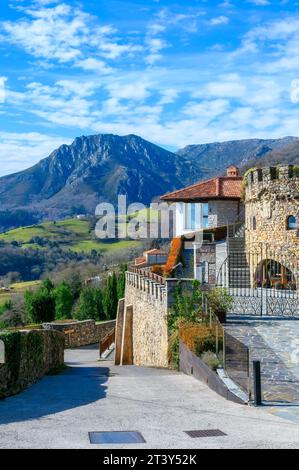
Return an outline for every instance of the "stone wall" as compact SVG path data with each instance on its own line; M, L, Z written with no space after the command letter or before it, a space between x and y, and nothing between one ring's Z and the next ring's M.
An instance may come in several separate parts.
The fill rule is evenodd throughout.
M287 230L287 218L292 215L299 217L299 178L293 170L291 166L281 166L276 169L266 168L255 171L248 176L246 191L245 205L246 231L246 240L247 246L254 243L266 243L277 246L283 246L287 245L298 249L298 238L296 230Z
M272 259L281 263L290 266L295 265L295 276L298 277L299 238L298 236L299 230L289 230L287 226L287 221L289 216L295 216L299 221L299 177L293 166L287 166L259 169L249 173L246 183L245 199L246 249L248 253L261 253L261 256L251 257L250 261L251 275L252 283L257 269L263 259Z
M64 365L64 336L61 332L52 331L36 330L33 331L4 332L0 334L1 341L3 341L5 349L4 354L4 363L0 365L0 398L4 398L18 393L34 383L48 373L55 373Z
M131 282L127 281L126 285L125 306L133 305L133 360L135 365L157 367L168 367L168 324L167 319L168 313L165 299L145 291L134 285L131 277Z
M239 201L216 200L214 201L209 201L209 211L208 224L209 228L214 228L224 226L228 224L232 224L238 221L240 215L241 209L241 205Z
M74 348L98 343L115 327L116 321L112 321L97 323L93 320L86 320L88 321L65 323L47 323L43 324L43 328L47 330L55 330L64 333L65 339L65 348Z
M126 280L125 308L131 305L133 306L133 360L134 364L139 366L160 367L165 368L169 367L168 350L169 337L168 326L168 317L171 313L171 308L175 300L175 292L179 283L183 290L191 288L192 284L192 280L188 279L161 279L161 283L152 280L135 273L128 272Z
M216 285L216 243L210 243L208 244L204 244L196 248L196 270L197 268L196 278L202 283L206 283L210 285Z

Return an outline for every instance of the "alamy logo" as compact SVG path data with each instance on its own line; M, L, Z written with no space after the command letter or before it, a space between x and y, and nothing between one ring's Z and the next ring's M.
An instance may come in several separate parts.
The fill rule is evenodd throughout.
M170 238L171 229L175 215L175 204L170 205L166 203L152 203L149 208L140 203L134 203L127 206L127 198L123 195L118 195L118 208L109 203L102 203L97 206L95 214L98 220L95 230L96 237L100 239L125 239L129 238L133 240L147 239L149 238L154 239L161 238L166 239Z

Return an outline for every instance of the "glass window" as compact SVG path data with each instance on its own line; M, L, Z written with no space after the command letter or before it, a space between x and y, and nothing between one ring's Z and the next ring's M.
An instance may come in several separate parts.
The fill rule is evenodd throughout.
M184 205L185 231L186 230L196 230L202 228L208 228L208 223L209 209L208 204L192 203L188 203Z
M201 262L196 268L196 277L198 281L202 284L205 284L209 282L209 263L207 262Z
M297 228L297 220L295 216L289 216L287 220L287 229L290 230L296 230Z
M202 204L203 223L203 228L208 228L209 224L209 206L207 202L206 204Z

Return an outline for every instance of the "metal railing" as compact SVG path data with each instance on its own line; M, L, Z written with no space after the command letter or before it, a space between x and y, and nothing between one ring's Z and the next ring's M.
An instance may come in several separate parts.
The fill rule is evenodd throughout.
M100 358L108 349L112 348L111 347L115 342L115 336L116 330L114 327L101 341L100 339L100 344L99 348L100 354Z

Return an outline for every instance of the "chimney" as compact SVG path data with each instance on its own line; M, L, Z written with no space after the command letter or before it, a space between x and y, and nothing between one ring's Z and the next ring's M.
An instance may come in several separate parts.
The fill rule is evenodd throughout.
M227 176L230 177L236 177L240 176L239 168L233 165L229 167L228 166L227 172Z

